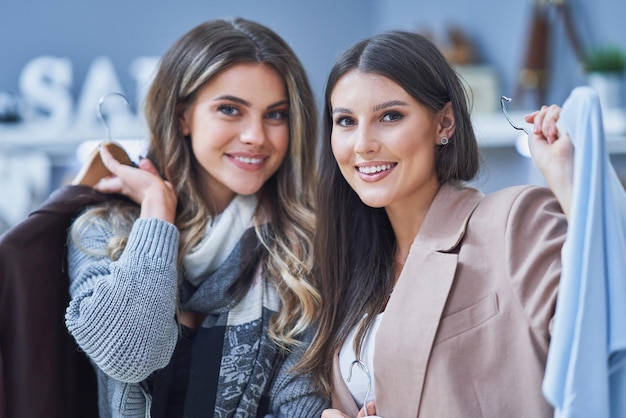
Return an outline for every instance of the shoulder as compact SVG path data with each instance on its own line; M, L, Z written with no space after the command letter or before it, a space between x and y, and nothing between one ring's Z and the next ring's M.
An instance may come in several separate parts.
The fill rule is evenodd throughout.
M96 242L106 242L113 234L113 227L109 221L100 213L103 208L100 206L90 206L85 209L71 224L68 236L68 241L71 246L86 247L101 246Z
M552 216L564 215L558 201L550 189L544 187L533 185L522 185L505 188L492 193L486 196L480 203L477 208L478 213L487 213L494 217L500 214L508 218L518 216L526 217L530 216L533 217L549 215Z
M548 188L531 185L525 185L506 188L488 195L480 202L468 227L468 234L493 247L499 247L506 254L505 258L509 259L511 266L527 261L531 258L539 260L547 257L555 259L559 257L561 247L567 234L567 220L556 198Z
M117 199L109 199L109 200L88 206L72 221L70 238L78 236L92 238L95 236L128 235L133 224L139 215L139 207L135 204L127 200Z
M483 209L492 216L502 216L510 228L515 231L532 225L543 224L548 226L553 223L561 224L565 228L568 223L558 201L550 189L543 187L531 185L525 185L506 188L486 196L482 203Z
M535 185L518 185L504 188L491 193L485 196L482 204L505 204L507 203L512 204L516 201L532 198L549 199L555 199L554 195L548 188Z
M506 188L490 194L481 199L468 222L465 237L471 237L487 245L507 250L511 255L516 257L530 250L530 247L546 245L550 242L563 242L567 232L567 221L557 200L553 194L548 188L531 185L525 185Z

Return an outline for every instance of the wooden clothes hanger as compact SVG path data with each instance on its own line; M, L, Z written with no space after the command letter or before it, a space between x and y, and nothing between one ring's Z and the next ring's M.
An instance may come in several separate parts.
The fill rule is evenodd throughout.
M99 146L92 151L78 173L71 182L72 185L85 185L93 187L103 178L112 174L105 166L100 156L100 147L106 146L116 160L124 164L134 166L134 164L122 146L116 142L107 140L99 144Z
M98 147L92 151L83 165L70 184L75 185L84 185L93 187L103 178L112 174L105 166L100 156L100 148L106 146L116 160L123 164L135 166L125 150L120 144L111 140L110 127L102 115L102 105L105 99L112 95L119 95L128 103L126 97L120 93L111 93L100 98L97 109L97 115L100 121L104 124L107 129L107 133L108 139L100 143Z

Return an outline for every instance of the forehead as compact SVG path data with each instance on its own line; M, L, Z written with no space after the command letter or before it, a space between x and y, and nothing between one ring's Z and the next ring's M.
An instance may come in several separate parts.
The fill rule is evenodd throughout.
M379 74L363 72L355 69L346 73L339 78L332 90L330 98L333 105L340 101L349 100L359 100L357 101L387 99L393 96L397 98L406 98L410 96L399 84L387 77Z
M244 96L250 94L269 94L273 96L286 96L286 88L284 79L280 73L271 65L264 63L237 63L221 71L211 78L205 85L204 90L210 92L217 92L225 90L231 94L235 94Z

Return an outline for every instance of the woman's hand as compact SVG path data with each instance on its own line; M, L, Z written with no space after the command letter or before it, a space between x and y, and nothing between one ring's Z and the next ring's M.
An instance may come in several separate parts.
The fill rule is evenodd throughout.
M366 404L368 414L367 416L371 416L376 414L376 406L374 401L371 401ZM365 417L366 416L364 410L365 410L365 407L360 410L358 416L357 414L357 418Z
M171 183L162 179L151 161L144 159L139 162L139 168L132 167L121 163L114 158L105 145L100 148L101 159L105 166L113 175L102 179L94 188L102 193L118 193L126 196L141 206L141 217L146 218L158 218L174 224L177 202L177 198Z
M568 135L558 131L557 123L561 110L556 104L549 106L544 106L539 110L524 117L526 121L533 124L533 131L529 141L530 152L536 164L544 176L548 185L557 198L567 218L568 217L571 204L573 182L574 148Z

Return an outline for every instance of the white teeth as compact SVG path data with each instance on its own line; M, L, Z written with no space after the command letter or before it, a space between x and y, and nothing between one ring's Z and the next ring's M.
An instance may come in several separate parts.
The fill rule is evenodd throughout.
M392 164L386 164L384 165L370 166L358 167L359 172L366 174L372 174L388 170L392 168Z
M260 158L248 158L244 157L234 156L234 159L247 164L258 164L262 162L263 160Z

